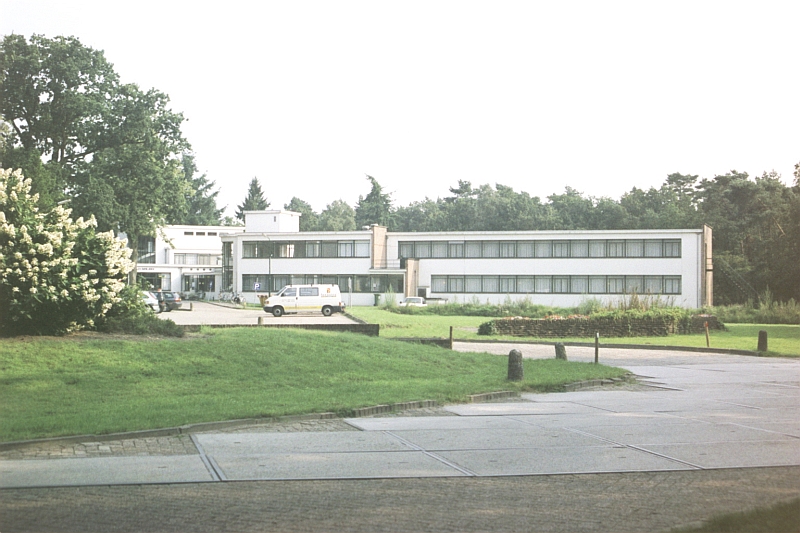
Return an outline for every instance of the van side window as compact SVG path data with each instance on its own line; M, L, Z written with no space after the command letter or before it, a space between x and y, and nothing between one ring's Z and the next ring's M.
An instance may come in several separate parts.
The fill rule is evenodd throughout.
M301 287L300 290L300 296L319 296L319 291L318 287Z
M282 296L285 297L295 297L297 289L295 288L288 288L283 292Z

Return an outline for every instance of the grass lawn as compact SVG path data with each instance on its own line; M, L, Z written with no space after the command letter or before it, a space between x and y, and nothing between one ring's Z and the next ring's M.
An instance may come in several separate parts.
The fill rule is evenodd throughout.
M448 338L450 325L454 327L454 337L459 340L524 340L519 337L499 336L482 336L477 334L477 329L480 324L491 319L486 317L445 316L431 315L409 315L393 313L374 307L351 307L347 312L370 323L377 323L381 325L380 336L389 338L406 337L431 338ZM780 325L726 324L728 331L710 331L710 347L715 348L749 350L756 351L759 330L766 330L768 334L769 355L800 356L800 325ZM672 335L665 337L641 337L601 338L601 343L642 344L677 346L706 347L706 339L704 333L694 335ZM567 338L558 340L564 342L593 342L594 338ZM556 342L554 339L527 339L534 341Z
M626 371L601 365L550 360L525 360L525 382L507 382L507 358L490 355L458 353L440 348L359 335L284 329L231 328L206 331L180 339L145 339L96 335L0 339L0 441L82 434L98 434L175 426L197 422L333 411L342 414L363 406L418 400L461 402L470 394L502 390L558 390L560 385L586 379L622 376Z

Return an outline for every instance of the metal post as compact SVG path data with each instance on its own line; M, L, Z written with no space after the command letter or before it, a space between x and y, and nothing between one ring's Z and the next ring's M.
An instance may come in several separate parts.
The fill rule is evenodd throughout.
M594 363L598 365L599 359L599 332L596 332L595 341L595 356Z
M708 322L706 321L705 320L704 324L706 340L707 347L710 347L709 328Z
M450 327L449 333L450 331L449 338L449 347L451 351L453 349L454 335L454 328L455 327L451 326Z

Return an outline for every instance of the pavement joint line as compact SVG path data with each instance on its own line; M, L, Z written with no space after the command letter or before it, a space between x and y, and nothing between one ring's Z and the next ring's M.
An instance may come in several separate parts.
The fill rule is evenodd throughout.
M224 482L230 481L224 473L224 472L219 465L216 460L213 456L207 458L209 462L216 473L219 479L217 480Z
M196 435L193 434L190 436L193 443L199 454L200 458L214 481L219 481L222 479L219 473L215 467L209 460L206 454L204 449L200 443Z
M400 441L400 442L416 451L422 452L425 455L433 459L470 477L479 477L477 473L471 471L444 458L417 445L390 431L383 431L382 433L390 436Z
M669 460L675 462L689 466L695 469L702 470L707 469L699 465L696 465L687 461L682 460L644 448L639 447L635 445L630 445L622 444L627 448L637 450L646 453Z

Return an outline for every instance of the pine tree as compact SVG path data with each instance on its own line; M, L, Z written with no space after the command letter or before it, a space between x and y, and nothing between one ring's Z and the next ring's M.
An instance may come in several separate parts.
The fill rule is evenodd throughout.
M250 182L247 195L243 203L237 207L235 215L238 220L244 221L244 211L252 211L265 210L271 205L265 198L262 190L257 178L255 176Z

